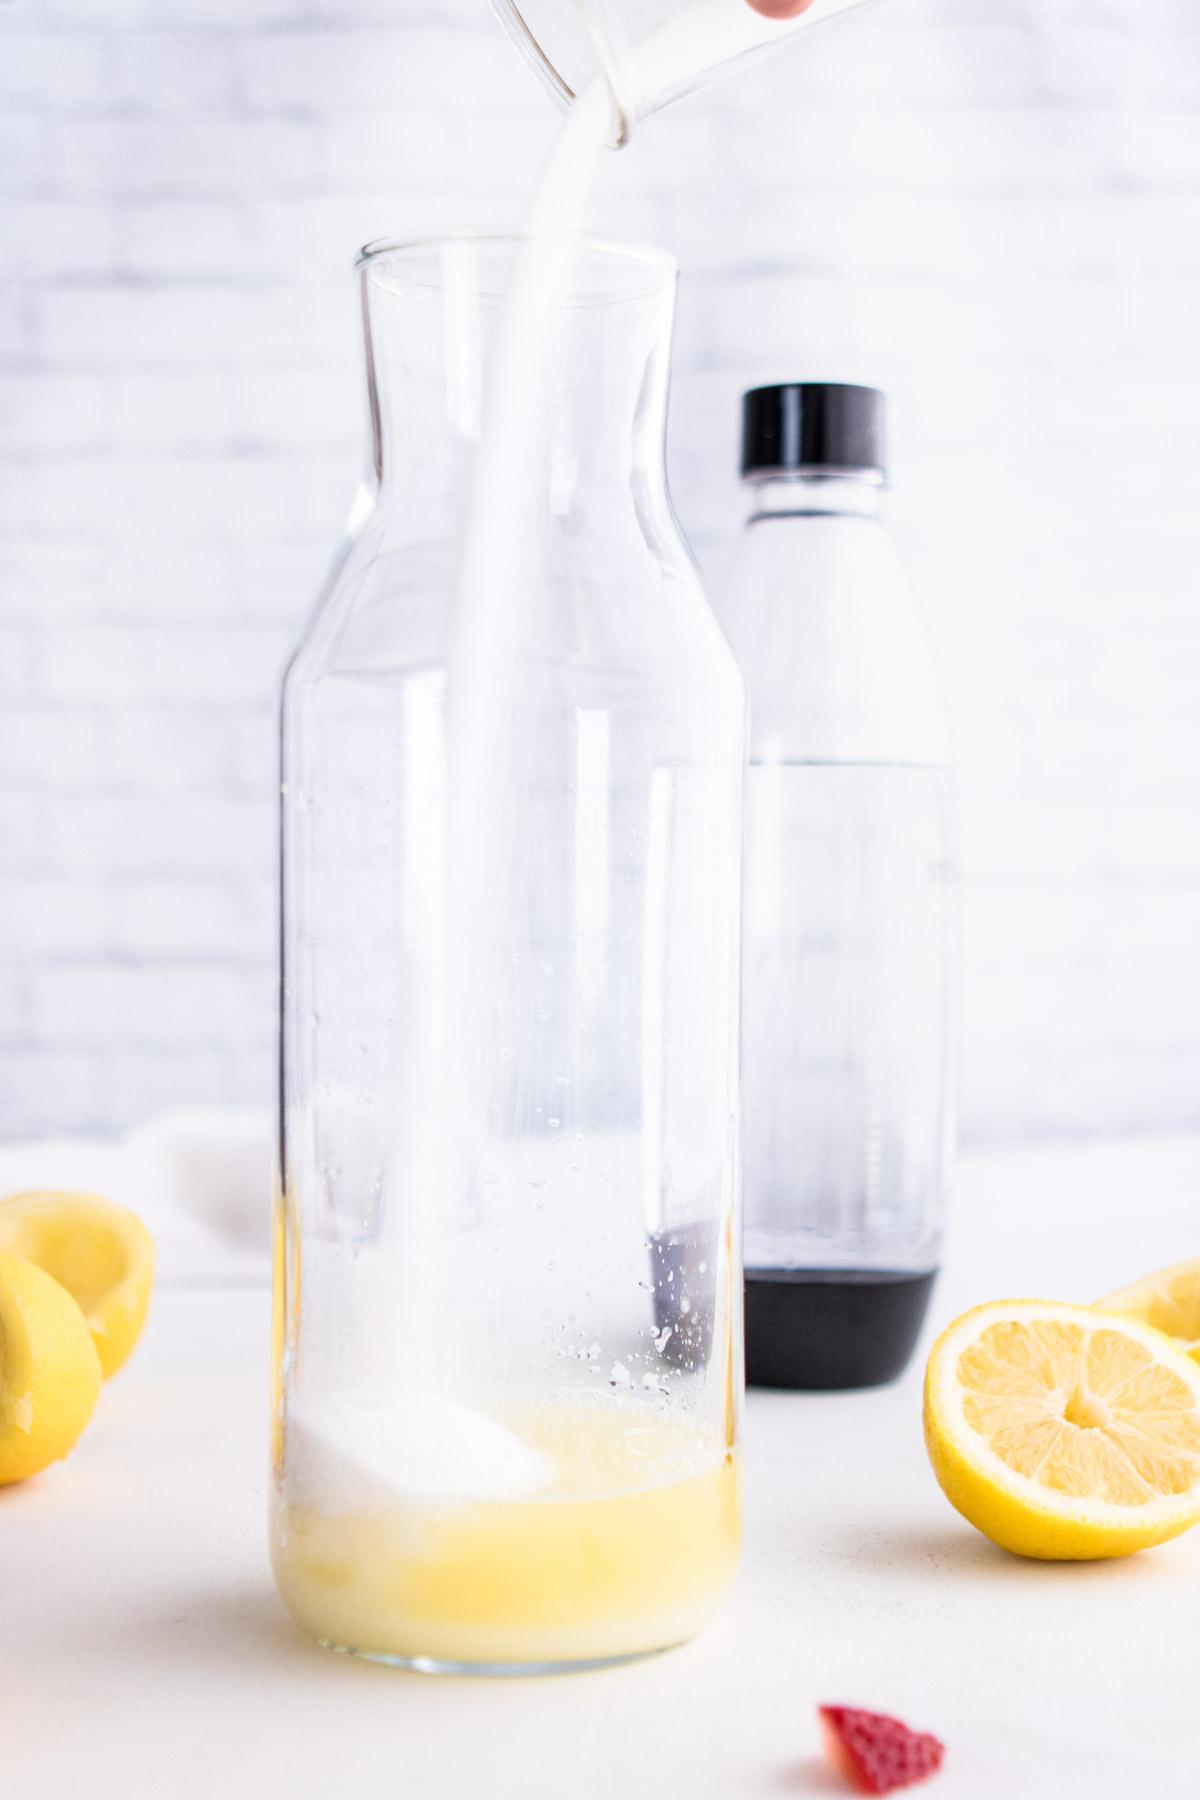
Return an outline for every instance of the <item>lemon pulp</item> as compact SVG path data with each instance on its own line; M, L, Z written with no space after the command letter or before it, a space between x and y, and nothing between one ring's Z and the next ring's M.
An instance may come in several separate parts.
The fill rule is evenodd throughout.
M740 1485L736 1454L723 1445L705 1448L694 1431L664 1419L630 1421L620 1409L584 1406L506 1409L503 1422L554 1465L553 1481L533 1499L460 1502L404 1495L339 1512L278 1500L273 1538L276 1575L284 1600L306 1630L338 1647L401 1660L484 1666L562 1665L639 1654L682 1642L703 1629L734 1578L740 1548Z

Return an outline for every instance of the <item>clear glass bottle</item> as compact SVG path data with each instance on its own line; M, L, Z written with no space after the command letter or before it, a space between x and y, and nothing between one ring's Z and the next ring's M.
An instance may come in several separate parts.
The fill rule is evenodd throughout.
M884 477L882 394L860 387L807 383L757 390L745 397L743 468L752 506L720 610L747 677L751 716L743 944L744 1142L747 1378L755 1384L810 1388L871 1385L895 1377L911 1355L939 1261L952 1156L957 952L954 811L944 714L925 630L877 508Z
M372 490L287 671L283 698L281 1171L277 1208L273 1556L279 1587L298 1621L326 1644L417 1667L539 1670L622 1658L680 1642L702 1627L733 1577L740 1537L737 1453L742 1375L738 1184L737 1001L744 687L671 513L662 461L675 267L659 254L579 241L557 265L557 299L540 310L534 365L503 315L519 244L466 238L369 249L360 263L372 439Z
M806 10L789 18L769 17L769 0L760 0L763 10L746 0L552 0L492 0L502 23L560 104L567 107L600 76L611 97L614 141L624 142L637 119L702 86L731 68L873 0L810 0Z

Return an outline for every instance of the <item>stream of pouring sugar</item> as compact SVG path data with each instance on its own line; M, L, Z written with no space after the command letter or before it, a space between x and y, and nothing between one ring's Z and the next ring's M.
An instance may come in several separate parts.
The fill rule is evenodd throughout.
M612 103L606 83L598 79L577 98L551 150L509 276L494 336L462 552L447 681L447 1019L445 1077L435 1106L444 1136L469 1163L486 1130L486 1064L498 1047L488 1042L504 974L490 957L488 902L505 894L518 842L531 754L532 708L522 706L522 662L529 647L539 583L535 545L548 516L544 470L580 253L579 244L599 160L614 130ZM700 0L642 41L630 62L631 88L643 97L687 87L700 73L787 34L796 27L758 15L742 0ZM508 1046L519 1075L524 1045ZM463 1192L462 1169L450 1172L455 1191ZM836 9L849 0L826 0Z
M493 994L474 978L475 951L487 935L479 930L481 898L499 891L511 846L505 828L522 658L528 647L536 584L526 553L547 513L544 483L538 482L552 420L569 304L579 260L579 241L600 157L614 130L612 103L606 83L599 78L575 100L547 160L512 268L494 335L464 536L447 675L448 878L449 1014L466 1045L483 1038L482 1023L493 1015ZM845 11L859 0L820 0L799 20L768 19L741 0L698 0L637 44L629 59L627 87L646 105L689 86L702 74Z
M439 1392L470 1398L481 1372L457 1367L454 1322L446 1316L446 1297L454 1291L455 1238L478 1204L471 1187L489 1131L490 1073L501 1046L493 1039L508 970L490 931L496 906L503 906L528 813L524 791L535 744L521 694L539 584L534 546L547 518L545 459L588 203L598 163L614 129L609 89L599 80L577 98L555 141L509 272L491 338L448 658L446 697L446 895L441 978L426 970L428 1016L440 1050L427 1066L418 1057L400 1071L397 1128L386 1181L380 1290L357 1326L375 1346L380 1405L399 1404L404 1394ZM643 99L684 89L701 73L788 34L795 26L762 17L741 0L701 0L645 39L631 61L632 86ZM811 18L841 11L853 0L819 0ZM528 1047L517 1040L506 1047L518 1076Z
M452 1291L455 1238L477 1202L473 1187L487 1134L490 1068L501 1046L494 1040L500 986L506 974L492 943L492 922L507 890L519 813L517 721L522 662L528 643L535 577L528 546L545 503L544 484L538 485L559 366L558 352L590 191L612 125L608 90L599 82L576 102L556 139L501 293L486 298L498 310L484 355L487 369L462 544L448 655L445 706L445 891L439 967L411 969L407 1052L398 1071L397 1116L385 1182L379 1277L356 1324L364 1350L375 1344L377 1405L411 1414L414 1396L472 1394L479 1382L458 1366L462 1352L445 1312L445 1296ZM482 303L476 281L490 270L466 246L461 262L464 312ZM510 1046L518 1070L523 1045Z

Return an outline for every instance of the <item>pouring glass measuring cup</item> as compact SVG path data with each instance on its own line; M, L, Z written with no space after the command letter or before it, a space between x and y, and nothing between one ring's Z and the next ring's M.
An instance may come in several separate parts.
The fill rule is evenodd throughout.
M492 0L503 25L564 108L600 76L608 86L614 114L614 142L623 143L636 120L751 59L873 0L816 0L803 12L791 18L771 17L742 0L548 0Z

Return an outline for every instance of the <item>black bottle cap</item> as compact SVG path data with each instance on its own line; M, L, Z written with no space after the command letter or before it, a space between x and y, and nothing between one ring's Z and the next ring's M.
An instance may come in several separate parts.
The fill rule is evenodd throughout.
M881 391L864 386L819 382L798 382L758 388L743 395L743 432L741 469L743 477L776 472L816 471L870 473L882 480L886 474L885 437L885 397Z

